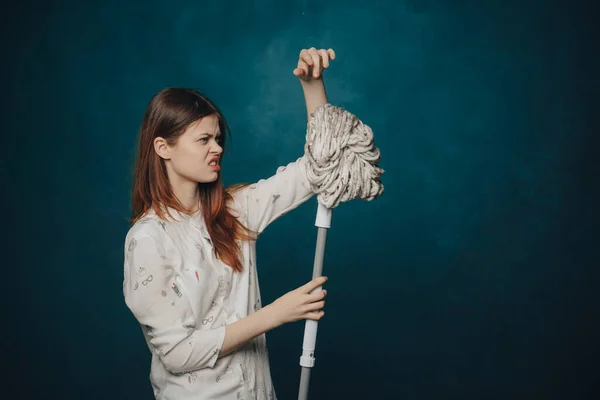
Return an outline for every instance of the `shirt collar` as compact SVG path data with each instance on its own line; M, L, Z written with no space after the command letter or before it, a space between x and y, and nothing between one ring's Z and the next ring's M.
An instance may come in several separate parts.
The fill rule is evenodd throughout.
M175 209L171 207L165 206L161 206L163 211L166 215L166 210L168 210L171 215L176 222L190 223L199 230L204 238L211 242L211 239L207 229L201 210L197 211L191 215L180 212Z

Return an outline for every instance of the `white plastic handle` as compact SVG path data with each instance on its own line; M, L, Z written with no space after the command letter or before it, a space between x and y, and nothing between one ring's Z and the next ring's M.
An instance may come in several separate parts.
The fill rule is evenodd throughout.
M300 365L304 367L312 368L315 363L314 351L315 351L318 322L314 320L306 320L305 325L305 331L303 343L303 350L302 355L300 359Z
M325 228L330 228L331 225L332 209L328 208L320 203L318 203L318 208L316 217L315 226Z

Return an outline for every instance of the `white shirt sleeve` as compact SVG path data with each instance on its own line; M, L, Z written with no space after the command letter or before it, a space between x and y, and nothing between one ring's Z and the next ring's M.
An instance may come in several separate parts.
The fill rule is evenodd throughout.
M270 224L284 214L294 209L311 198L314 194L306 177L304 166L305 156L302 156L295 161L278 168L275 174L267 179L261 179L257 182L241 190L237 195L246 196L249 228L260 233Z
M126 304L146 332L151 348L159 357L166 369L174 373L184 373L204 368L212 368L217 360L224 341L226 327L222 326L214 329L197 330L195 317L187 296L176 272L175 267L167 255L164 244L147 231L137 230L134 234L128 235L125 244L124 294Z

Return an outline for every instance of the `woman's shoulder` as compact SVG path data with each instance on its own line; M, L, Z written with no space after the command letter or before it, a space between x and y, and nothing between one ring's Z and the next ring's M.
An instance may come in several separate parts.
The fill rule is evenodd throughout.
M246 182L242 183L236 183L228 186L224 188L225 193L229 196L234 200L249 189L255 188L256 184L257 183L251 183Z
M141 218L136 221L129 229L126 235L126 242L132 239L151 238L158 239L164 229L165 222L158 217L154 211L150 211Z
M256 183L237 183L229 186L224 189L227 195L227 204L230 209L236 211L237 213L236 217L240 217L240 215L244 215L245 204L246 200L246 195L248 191L256 188Z

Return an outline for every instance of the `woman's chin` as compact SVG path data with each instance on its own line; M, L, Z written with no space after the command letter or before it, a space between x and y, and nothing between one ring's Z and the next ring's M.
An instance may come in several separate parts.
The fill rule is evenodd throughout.
M199 183L212 183L218 180L219 174L215 172L211 174L213 176L203 176L202 178L195 180Z

